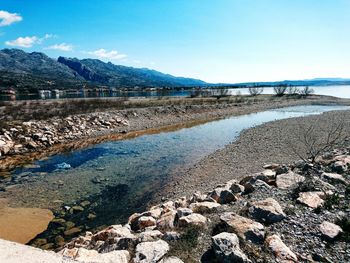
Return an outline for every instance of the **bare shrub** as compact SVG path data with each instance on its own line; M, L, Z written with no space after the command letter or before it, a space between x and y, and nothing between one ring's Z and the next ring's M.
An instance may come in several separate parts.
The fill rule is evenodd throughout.
M299 91L300 95L304 96L308 96L314 93L314 90L308 86L306 86L301 90Z
M282 96L286 93L287 89L287 86L285 85L278 85L280 86L275 86L274 88L274 92L276 95L277 96Z
M260 95L263 91L264 90L263 87L249 87L249 93L251 96L255 96Z
M293 86L289 86L287 89L287 93L290 95L296 95L300 93L300 91L297 87Z
M238 91L236 92L235 101L236 103L240 103L244 102L244 98L241 92L242 91Z
M215 98L220 99L221 97L225 97L229 95L228 94L229 90L228 89L224 87L221 87L215 90L215 94L214 97L217 97Z
M305 126L301 125L293 132L292 138L296 138L297 141L287 141L288 148L302 160L308 163L314 163L317 158L326 152L331 150L337 147L341 147L348 144L349 134L345 126L345 116L342 116L340 120L333 120L330 128L322 130L322 127L316 122Z

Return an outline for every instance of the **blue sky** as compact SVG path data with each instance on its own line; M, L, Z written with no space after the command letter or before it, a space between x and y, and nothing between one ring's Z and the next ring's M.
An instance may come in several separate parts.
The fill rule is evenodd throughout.
M269 81L289 79L305 79L317 77L350 77L350 0L166 0L44 0L0 0L0 48L17 47L27 51L42 51L53 57L63 56L83 58L89 57L124 65L151 68L175 75L198 78L211 82L223 82L232 83L250 81Z

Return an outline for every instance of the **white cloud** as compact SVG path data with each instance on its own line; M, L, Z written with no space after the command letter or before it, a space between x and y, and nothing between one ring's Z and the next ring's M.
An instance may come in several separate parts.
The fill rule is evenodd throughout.
M98 50L86 52L91 55L92 55L101 59L118 60L122 59L127 57L128 56L124 54L120 54L118 51L114 50L108 51L104 49L98 49Z
M69 44L63 43L59 44L57 44L47 47L46 49L58 50L63 51L71 51L73 50L73 46Z
M36 36L18 37L17 39L9 41L6 41L5 44L9 46L14 46L18 47L29 48L33 46L35 44L40 44L45 40L54 37L54 35L50 34L44 34L46 35L40 38Z
M10 13L6 11L0 10L0 27L4 26L8 26L16 22L22 21L22 17L18 14L14 13Z
M14 40L10 41L6 41L5 44L9 46L15 46L19 47L28 48L32 47L34 44L38 43L39 39L38 37L34 36L30 37L20 37Z

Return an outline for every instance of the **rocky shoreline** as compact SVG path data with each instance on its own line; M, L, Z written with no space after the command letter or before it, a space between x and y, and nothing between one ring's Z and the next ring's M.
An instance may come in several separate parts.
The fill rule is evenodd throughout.
M164 202L152 207L147 211L131 215L126 225L114 225L96 233L88 232L84 235L74 239L58 253L68 258L83 262L210 262L350 262L350 209L349 205L350 197L350 147L326 152L312 164L300 160L291 164L267 164L261 172L249 175L239 180L231 180L206 193L196 192L189 196L184 196L176 200Z
M154 198L155 202L160 202L162 198L169 199L175 199L183 195L184 193L189 194L195 189L202 191L228 180L234 179L239 180L244 176L254 173L259 172L262 164L272 163L288 163L300 159L291 149L290 145L291 141L303 153L303 144L300 140L298 133L299 129L304 129L314 123L315 129L314 134L321 140L326 140L327 132L338 123L343 121L344 129L350 139L350 110L344 111L337 111L327 112L320 115L308 116L300 118L290 118L266 123L249 129L242 132L236 141L202 159L192 167L179 176L170 181L164 189Z
M104 135L106 140L115 139L120 139L133 132L136 137L138 130L142 135L146 130L153 129L160 130L164 129L185 127L189 125L226 117L251 113L273 108L297 105L306 105L315 103L322 104L328 103L343 104L348 104L350 101L330 97L320 96L312 96L307 98L299 99L292 98L286 99L274 98L259 100L249 100L243 103L223 102L218 101L214 104L194 105L178 105L128 109L122 110L111 110L102 112L81 114L70 116L64 118L56 117L46 120L18 121L7 122L6 128L0 128L0 170L5 170L12 169L17 166L57 152L66 149L76 148L80 145L86 146L85 139L92 143L103 140ZM108 135L114 135L114 138L108 137Z

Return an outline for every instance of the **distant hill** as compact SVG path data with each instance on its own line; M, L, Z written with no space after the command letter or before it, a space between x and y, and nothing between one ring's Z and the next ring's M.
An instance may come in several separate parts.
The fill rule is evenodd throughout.
M261 86L276 86L281 85L302 86L319 86L340 85L350 85L350 79L336 78L314 78L316 79L300 80L288 80L272 82L251 82L232 84L232 86L252 86L256 85Z
M125 86L127 87L142 86L140 87L149 86L202 86L207 84L200 80L195 79L178 77L145 68L137 68L115 65L110 62L106 63L96 59L85 59L79 60L75 58L69 58L59 57L57 61L65 65L66 65L86 80L95 83L104 85L121 87Z
M4 49L0 51L0 87L13 87L19 90L34 90L46 88L57 88L61 89L68 88L79 88L85 85L99 85L117 87L124 87L128 88L137 86L144 87L152 87L167 86L171 87L194 86L202 86L207 84L200 80L188 78L176 77L153 70L142 68L137 68L115 65L110 62L106 63L96 59L81 59L60 57L56 60L49 57L43 53L37 52L28 53L18 49Z

